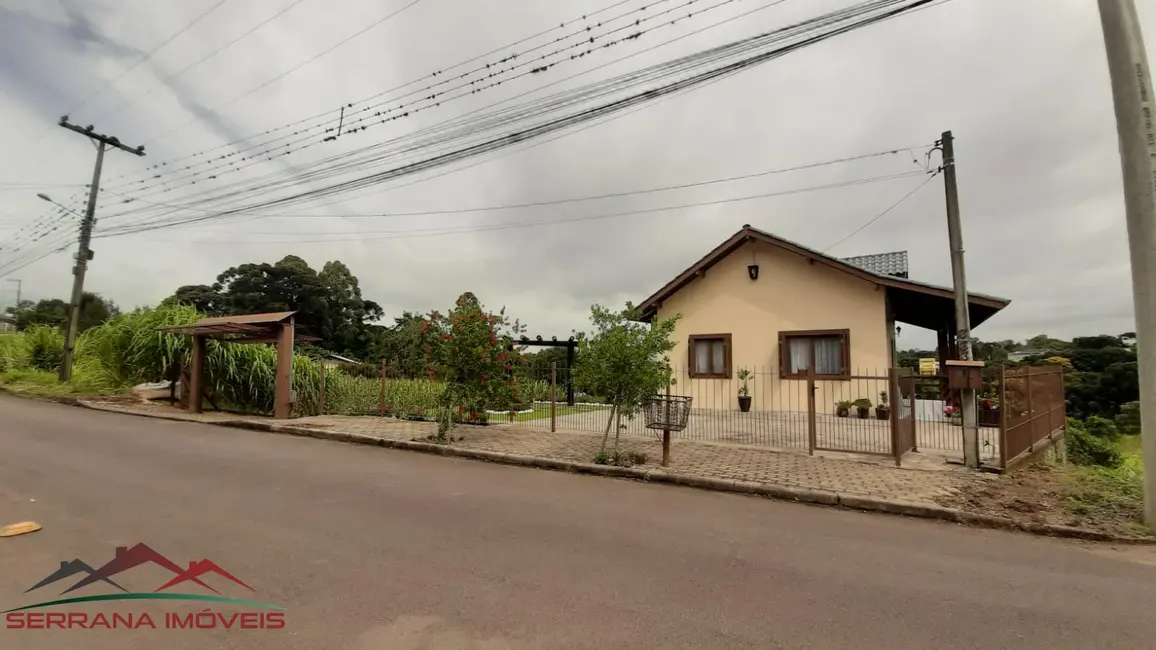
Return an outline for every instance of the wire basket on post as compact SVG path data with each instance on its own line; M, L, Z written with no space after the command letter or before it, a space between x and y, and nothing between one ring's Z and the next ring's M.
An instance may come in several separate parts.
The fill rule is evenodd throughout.
M650 429L676 431L681 431L685 429L688 423L692 397L688 396L664 395L655 395L646 402L644 408L646 427Z

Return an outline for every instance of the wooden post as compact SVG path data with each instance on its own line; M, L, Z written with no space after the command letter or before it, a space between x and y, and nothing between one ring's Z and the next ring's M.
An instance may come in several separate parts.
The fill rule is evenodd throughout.
M888 371L888 389L891 394L890 404L891 408L889 417L892 441L892 451L897 468L901 465L901 459L904 451L900 434L899 413L901 400L899 387L898 370L891 367Z
M911 416L911 421L912 451L919 452L918 441L918 418L916 413L917 401L917 383L913 372L909 380L909 412Z
M663 429L662 450L662 456L661 467L669 467L670 461L671 432L668 426ZM669 425L670 417L670 383L668 380L665 391L666 399L664 403L664 424Z
M193 335L192 340L193 345L189 378L187 401L189 413L202 413L202 400L204 380L204 374L206 343L205 337L200 335Z
M288 322L282 323L276 346L277 365L276 369L275 384L274 419L289 419L291 415L292 403L292 372L294 333L294 324L292 316Z
M319 390L318 403L318 415L325 415L326 372L326 365L323 358L320 362Z
M556 413L557 391L557 362L551 362L551 369L550 412L550 432L556 432Z
M1007 415L1008 407L1006 385L1006 366L1001 365L1000 370L998 395L1000 412L999 433L999 443L1000 467L1007 470Z
M1026 369L1027 397L1028 417L1028 430L1031 443L1029 447L1029 452L1034 452L1035 441L1035 424L1032 389L1032 366L1028 365Z
M814 455L817 445L816 397L816 387L812 365L808 367L806 373L808 408L808 440L809 454Z
M386 361L384 358L381 363L380 370L379 395L379 416L385 416L386 398L385 387L386 365Z

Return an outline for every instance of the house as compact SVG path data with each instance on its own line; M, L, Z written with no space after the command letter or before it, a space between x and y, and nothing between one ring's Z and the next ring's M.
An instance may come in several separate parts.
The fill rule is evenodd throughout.
M1046 350L1032 349L1026 349L1008 353L1007 361L1016 363L1024 360L1029 357L1036 356L1042 356L1047 355L1048 351Z
M893 365L896 322L934 330L939 334L939 360L956 359L953 290L908 279L906 252L847 259L837 259L747 225L641 303L639 307L646 322L680 314L674 337L677 344L670 358L677 367L677 393L692 396L696 407L733 409L738 388L737 371L744 368L753 371L761 382L755 410L805 410L807 398L799 388L810 368L820 384L819 404L865 397L873 401L888 385L885 381L863 382L859 375L885 378ZM979 294L969 294L971 327L977 327L1008 305L1010 300Z

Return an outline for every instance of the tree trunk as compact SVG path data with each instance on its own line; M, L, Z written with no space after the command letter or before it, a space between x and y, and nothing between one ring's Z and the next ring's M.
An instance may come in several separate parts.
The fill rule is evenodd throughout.
M612 406L605 430L600 450L600 453L604 453L607 445L610 429L614 421L614 417L617 410L617 406Z
M619 451L619 440L621 428L621 415L620 411L616 407L615 432L615 443L614 448L616 456Z

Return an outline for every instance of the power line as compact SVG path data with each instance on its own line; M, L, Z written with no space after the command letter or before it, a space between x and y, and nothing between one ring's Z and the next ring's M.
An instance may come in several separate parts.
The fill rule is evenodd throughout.
M321 139L322 133L334 133L343 122L346 126L342 133L347 136L385 122L408 117L439 106L443 103L473 95L520 78L540 73L558 64L586 56L591 48L590 44L627 29L635 29L633 33L601 45L607 47L634 39L657 28L668 26L672 21L645 30L638 26L679 9L691 5L701 0L688 0L682 4L662 12L638 19L618 28L591 36L590 26L520 52L513 53L496 62L484 64L453 77L411 91L397 98L402 99L422 94L417 98L359 118L355 116L385 105L369 105L352 112L341 111L341 117L331 117L325 121L264 142L223 155L188 164L179 171L184 172L209 164L209 169L203 169L151 184L165 192L171 191L170 184L191 180L214 180L222 175L235 173L258 164L320 145L337 136ZM582 36L581 41L528 60L524 57L532 52L576 36ZM651 4L599 22L596 27L622 19L669 0L658 0ZM228 168L223 161L260 147L266 149L240 158L251 162L239 166L233 161ZM538 64L551 57L579 47L587 50L555 62ZM684 19L727 5L738 0L724 0L705 9L688 13ZM461 81L472 74L489 71L484 78L469 81ZM150 178L142 178L129 184L141 184L163 178L158 174ZM495 71L491 69L516 59L523 60ZM455 80L459 82L456 86L443 90L436 89ZM523 72L508 78L502 77L521 68L529 68ZM478 82L499 78L481 87L475 86ZM442 96L456 90L464 91L448 98ZM433 73L435 78L443 76L444 70ZM287 139L291 141L275 146L270 145ZM431 90L436 91L429 95L423 93ZM326 112L331 116L339 111ZM351 103L344 106L351 108L355 105ZM479 109L466 114L476 113L483 109ZM294 148L302 142L309 143Z
M224 45L217 48L193 63L170 75L148 91L116 106L97 117L94 121L99 121L114 112L139 101L161 88L170 87L171 83L188 72L198 67L206 61L216 56L233 45L257 31L273 20L279 17L298 5L305 0L293 0L292 2ZM155 141L157 137L149 139L145 144Z
M208 9L156 47L145 54L132 65L111 81L101 85L100 89L65 111L66 115L75 112L114 86L143 63L149 60L157 53L218 9L229 0L219 0ZM33 143L32 147L41 142L46 135L54 130L51 126L43 132ZM59 150L42 159L40 163L46 162L59 154Z
M236 97L205 112L216 115L222 109L230 106L309 64L364 34L419 3L423 0L411 0L406 5L392 12L336 43L310 58ZM146 142L152 142L174 131L194 122L203 121L203 117L199 116L189 121L151 138ZM294 5L301 1L297 0Z
M803 35L817 26L834 26L830 30L807 37L782 47L758 53L715 69L607 104L585 110L532 127L387 171L328 186L319 190L312 190L251 205L223 210L216 216L223 216L286 204L363 187L504 147L551 132L617 112L627 107L652 101L658 97L728 76L746 68L854 29L892 18L933 0L921 0L883 13L877 10L902 4L902 0L877 0L780 29L627 75L625 81L633 85L658 71L659 76L669 76L675 71L707 61L754 49L766 43ZM260 178L253 185L266 191L277 186L291 187L311 177L331 176L345 169L354 170L364 165L370 159L363 159L331 166L327 171L312 171L274 185ZM554 102L564 106L590 93L590 89L580 89L575 93L564 93ZM494 114L488 118L495 127L510 122L513 118ZM622 77L600 85L608 89L623 83ZM353 158L357 152L335 156L331 161ZM532 115L545 109L532 106L526 109ZM473 127L462 135L475 133L477 129ZM227 193L212 200L219 200L230 197ZM155 222L149 227L164 227ZM366 150L382 146L374 145Z
M260 218L390 218L455 214L529 208L608 199L693 188L756 178L887 156L914 149L929 148L934 145L922 145L915 147L905 147L769 170L740 175L668 186L586 196L513 204L435 210L362 214L321 215L315 214L259 214L237 213ZM214 211L171 204L153 203L162 206L202 212L214 213ZM127 196L114 191L109 191L120 196Z
M845 242L875 223L895 209L900 205L913 196L939 174L941 170L937 170L930 172L925 180L890 206L855 230L822 251L825 253Z
M874 177L737 197L702 201L604 214L585 216L554 220L505 223L474 227L451 229L417 229L348 233L351 237L328 239L269 241L264 243L322 243L348 241L373 241L387 239L405 239L417 237L437 236L535 227L600 220L629 216L756 200L853 186L912 177L926 174L927 172L918 171ZM220 241L220 243L237 244L236 238ZM383 237L365 235L389 235ZM102 236L107 237L115 235L107 234ZM347 233L330 233L335 235Z

